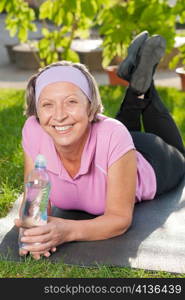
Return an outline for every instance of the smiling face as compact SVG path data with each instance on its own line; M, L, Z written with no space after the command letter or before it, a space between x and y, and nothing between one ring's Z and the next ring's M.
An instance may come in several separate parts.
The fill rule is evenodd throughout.
M89 117L88 115L90 103L84 93L75 85L71 83L65 82L57 82L49 84L41 91L37 108L38 117L40 122L41 127L51 136L58 151L61 152L65 149L71 149L75 147L73 146L79 147L85 144L89 129Z

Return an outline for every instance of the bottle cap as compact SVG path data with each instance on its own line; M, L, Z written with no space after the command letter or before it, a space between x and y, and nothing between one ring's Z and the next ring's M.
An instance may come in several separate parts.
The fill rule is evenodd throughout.
M35 167L38 168L46 168L46 161L45 157L41 154L37 155L37 156L35 160Z

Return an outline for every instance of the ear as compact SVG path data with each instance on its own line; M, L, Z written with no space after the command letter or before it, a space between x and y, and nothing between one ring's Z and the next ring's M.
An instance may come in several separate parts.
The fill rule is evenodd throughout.
M92 111L89 110L88 115L89 122L92 122L94 118L94 113L93 115Z
M91 106L89 103L88 108L88 112L87 110L89 122L92 122L94 118L94 115L91 110Z

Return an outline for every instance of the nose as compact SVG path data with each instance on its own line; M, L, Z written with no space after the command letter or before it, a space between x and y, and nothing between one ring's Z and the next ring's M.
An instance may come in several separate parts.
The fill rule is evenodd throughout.
M67 114L66 110L65 110L63 105L59 105L55 107L54 113L53 115L53 119L59 122L63 121L67 116Z

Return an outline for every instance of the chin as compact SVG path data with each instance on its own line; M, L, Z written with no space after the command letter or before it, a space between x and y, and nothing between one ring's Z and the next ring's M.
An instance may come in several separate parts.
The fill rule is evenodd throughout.
M60 147L64 147L71 146L75 144L75 141L74 141L67 139L53 139L55 144L56 145Z

